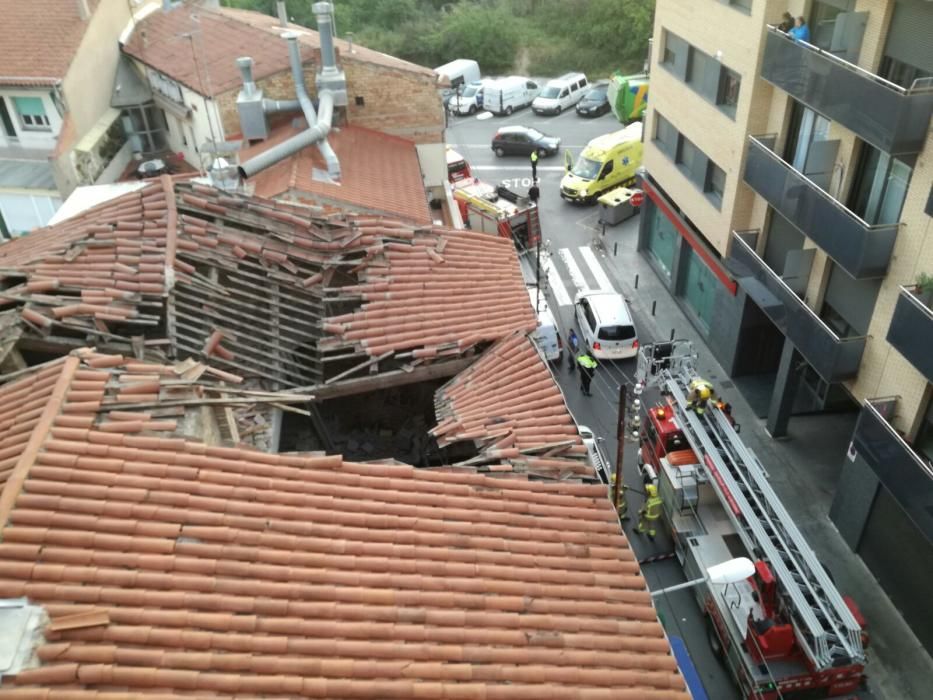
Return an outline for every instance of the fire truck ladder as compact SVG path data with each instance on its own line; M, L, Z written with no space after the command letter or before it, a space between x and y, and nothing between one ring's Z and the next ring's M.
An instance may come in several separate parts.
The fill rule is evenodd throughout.
M749 552L762 556L772 568L783 592L786 612L792 616L798 642L819 670L865 662L860 626L768 482L764 470L753 453L742 443L729 420L717 406L708 406L702 416L687 408L687 389L690 381L698 376L688 361L660 371L659 382L674 399L674 411L688 441L710 472L711 482Z

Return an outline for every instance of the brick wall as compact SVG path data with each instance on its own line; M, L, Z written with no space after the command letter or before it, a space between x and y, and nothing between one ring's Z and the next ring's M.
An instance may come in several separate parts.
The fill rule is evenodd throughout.
M432 75L420 74L342 57L338 60L346 73L349 105L346 110L338 110L338 116L350 123L406 138L418 143L443 143L444 118L441 100ZM287 70L257 81L267 99L294 99L295 95L291 72ZM219 96L218 101L225 134L237 134L240 130L236 104L239 87ZM311 97L315 96L315 64L309 60L305 66L305 83ZM356 105L357 97L363 98L364 105Z

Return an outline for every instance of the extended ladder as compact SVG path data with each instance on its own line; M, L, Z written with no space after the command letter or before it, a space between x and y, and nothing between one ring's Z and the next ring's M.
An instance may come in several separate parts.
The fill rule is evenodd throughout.
M676 354L664 364L655 364L642 378L660 385L673 399L673 409L686 438L709 472L710 482L748 551L765 559L772 568L784 597L786 612L791 615L797 640L818 670L822 670L866 661L859 624L767 480L765 472L755 456L742 442L728 417L716 405L709 405L702 416L687 408L688 383L698 376L693 367L693 355Z

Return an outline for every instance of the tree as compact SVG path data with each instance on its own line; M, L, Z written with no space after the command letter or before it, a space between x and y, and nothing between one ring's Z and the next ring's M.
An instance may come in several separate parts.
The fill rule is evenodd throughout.
M438 49L443 55L443 60L448 61L457 58L473 58L478 61L485 72L495 72L509 69L514 62L520 35L517 18L502 8L471 3L462 3L455 6L444 19L439 41Z

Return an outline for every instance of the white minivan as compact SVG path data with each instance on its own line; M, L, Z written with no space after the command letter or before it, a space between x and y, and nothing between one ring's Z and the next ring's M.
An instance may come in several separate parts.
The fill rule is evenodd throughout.
M540 87L536 82L522 76L510 76L493 81L485 86L483 92L483 109L498 115L510 115L516 110L530 105L540 92Z
M638 339L633 319L623 296L615 292L595 291L584 291L577 293L574 303L577 324L581 331L581 340L595 359L615 360L636 357L638 349Z
M543 290L539 293L538 288L528 285L527 289L532 307L535 308L538 324L537 328L532 335L535 343L547 361L552 362L559 362L562 357L562 343L557 325L552 313L549 308Z
M481 75L478 62L471 59L457 59L434 69L438 81L445 108L449 108L450 101L457 93L458 88L480 80ZM449 87L443 84L449 80Z
M461 88L455 91L448 104L449 111L453 114L466 115L472 115L483 107L483 95L485 84L493 81L485 80L472 82Z
M589 86L586 76L582 73L567 73L561 77L548 81L539 95L532 103L532 109L537 114L560 114L563 110L573 107L583 97Z

